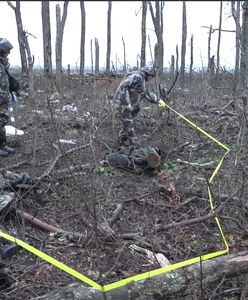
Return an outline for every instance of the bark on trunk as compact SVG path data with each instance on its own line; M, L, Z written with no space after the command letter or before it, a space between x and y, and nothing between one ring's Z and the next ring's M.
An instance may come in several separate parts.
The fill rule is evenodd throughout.
M125 42L123 37L122 35L123 50L123 72L125 73L127 71L126 56L126 51Z
M109 72L110 70L110 65L111 47L111 17L112 5L112 1L108 1L108 5L107 20L107 46L106 63L106 71Z
M113 300L120 299L124 300L137 299L143 300L146 299L155 299L159 296L160 298L167 297L163 299L170 299L170 296L174 297L179 293L191 294L201 286L203 288L224 278L231 278L248 273L248 251L244 251L239 253L218 257L214 259L202 262L202 264L196 264L174 271L142 281L134 282L122 287L108 291L104 294L101 292L92 288L86 287L78 283L73 284L64 288L58 289L41 297L34 298L34 300L43 300L47 299L54 300L65 300L69 299L82 300Z
M175 59L174 55L171 55L171 60L170 71L172 78L174 76L175 72Z
M210 25L208 39L208 72L210 72L211 58L211 39L213 31L212 30L212 25Z
M93 73L94 72L93 61L93 42L91 38L90 44L91 58L91 72Z
M193 75L193 35L191 35L190 48L190 67L189 71L190 79L192 79Z
M85 60L85 16L86 18L85 13L84 1L80 1L81 17L81 35L80 52L80 75L82 75L84 74Z
M246 90L248 87L248 2L246 1L244 1L242 6L243 10L242 21L242 25L241 44L241 54L240 69L241 89L242 89Z
M235 58L235 67L233 83L233 90L235 96L238 87L239 79L239 73L240 55L240 38L241 34L240 17L240 5L241 5L240 1L231 1L232 9L232 14L235 22L236 28L236 35L235 39L236 41L235 45L236 49ZM235 2L236 4L236 9L235 6Z
M185 79L185 64L186 48L187 30L186 10L186 4L184 0L183 2L182 19L182 39L181 54L181 58L180 75L180 83L181 87L184 87Z
M99 72L99 45L98 40L99 39L95 38L95 74L98 74Z
M179 54L178 45L176 45L176 74L179 70Z
M51 75L52 73L52 60L51 55L52 57L51 41L51 37L50 18L50 10L49 5L50 5L49 1L42 1L42 20L43 40L43 47L44 67L44 73L48 75Z
M146 24L147 6L147 1L142 1L142 13L141 30L141 57L140 66L141 68L145 66L146 62Z
M64 1L64 3L62 19L61 18L61 11L60 6L58 3L56 6L56 50L56 72L57 74L61 74L62 72L62 51L63 37L65 24L67 17L67 13L69 1Z
M218 36L217 53L216 70L216 80L218 80L220 68L220 53L221 37L222 20L222 11L223 5L221 0L220 3L220 9L219 26Z
M18 39L20 55L22 68L22 73L28 74L27 60L25 48L25 33L23 27L21 14L20 7L20 1L16 1L16 6L13 5L11 1L7 1L9 6L14 10L15 14L17 29Z
M162 76L163 72L163 55L164 51L163 34L163 17L164 1L155 1L155 15L154 12L153 7L151 1L148 1L148 3L153 23L157 40L155 45L156 49L156 56L154 53L154 61L155 67L160 78Z

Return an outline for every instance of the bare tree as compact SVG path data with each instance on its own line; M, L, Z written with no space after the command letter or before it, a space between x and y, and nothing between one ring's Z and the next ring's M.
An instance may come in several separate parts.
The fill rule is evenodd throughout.
M122 35L123 49L123 57L124 61L123 66L123 72L126 72L127 68L126 59L126 53L125 42L123 37Z
M43 40L43 47L44 67L44 73L48 75L51 75L52 73L52 57L51 38L50 18L50 14L49 1L42 1L42 20Z
M241 53L240 70L241 88L246 91L247 91L248 87L248 1L244 1L242 5L243 10L242 19L242 24L241 43Z
M220 53L221 37L222 21L222 12L223 4L221 0L220 2L220 8L219 25L218 36L217 51L216 68L216 79L218 79L219 72L220 66Z
M98 74L99 72L99 43L97 38L95 38L95 73Z
M155 15L154 12L153 7L151 1L148 1L150 11L157 39L157 42L155 46L156 51L156 55L154 58L154 63L157 70L159 76L161 76L163 72L163 55L164 51L163 34L163 17L164 1L155 1Z
M178 45L176 45L176 74L179 70L179 54Z
M241 34L240 17L240 1L231 1L232 15L234 19L236 26L236 42L235 65L234 75L233 86L233 91L235 95L238 86L239 78L239 73L240 55L240 38Z
M112 1L108 1L108 5L107 20L107 46L106 63L106 71L109 72L110 70L110 65L111 47L111 17L112 5Z
M84 74L85 60L85 24L86 16L85 12L84 1L80 1L81 17L81 34L80 51L80 75L82 75Z
M142 13L141 30L141 56L140 67L144 67L146 63L146 24L147 6L147 1L142 1Z
M63 13L62 20L61 17L61 11L60 6L58 3L56 6L56 23L57 27L56 36L56 72L57 74L61 74L62 72L62 51L63 37L65 24L67 16L67 12L69 1L64 1Z
M182 18L182 37L181 54L181 59L180 76L180 83L182 87L184 86L185 78L185 65L186 47L187 31L187 27L186 10L186 5L185 1L183 1Z
M211 56L211 39L213 31L212 26L211 24L209 28L208 43L208 72L210 72Z
M191 80L193 76L193 35L191 35L190 46L190 63L189 74Z
M25 32L24 33L24 37L25 51L27 55L28 63L28 69L29 83L29 87L28 92L29 90L29 95L30 99L34 100L34 78L33 73L34 57L35 56L31 55L31 52L28 40L28 36L32 34Z
M174 76L175 72L175 59L174 55L171 55L171 59L170 70L171 76Z
M11 1L7 1L8 5L14 10L15 14L17 29L18 39L20 55L21 60L22 72L28 74L27 60L25 48L25 35L23 27L21 14L20 5L20 1L16 1L16 6L13 5Z
M91 38L90 44L91 58L91 68L92 74L94 72L93 61L93 43Z

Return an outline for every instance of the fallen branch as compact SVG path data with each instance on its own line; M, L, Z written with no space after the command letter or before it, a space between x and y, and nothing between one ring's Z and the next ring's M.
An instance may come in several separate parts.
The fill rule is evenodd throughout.
M212 218L216 217L217 213L217 211L215 211L203 216L194 218L186 220L179 222L173 222L167 225L162 225L158 227L157 227L156 231L158 232L167 230L172 228L185 226L192 225L198 223L203 222Z
M43 174L37 178L37 180L38 182L42 180L45 177L49 176L50 173L55 166L59 160L59 159L65 155L69 154L75 151L84 149L90 146L90 144L86 144L84 145L70 149L67 151L63 153L59 153L54 160Z

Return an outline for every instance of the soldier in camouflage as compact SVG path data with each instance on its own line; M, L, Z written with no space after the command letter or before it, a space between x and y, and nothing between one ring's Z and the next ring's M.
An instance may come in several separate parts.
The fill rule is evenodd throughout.
M120 144L126 146L131 145L135 143L134 118L137 116L143 105L144 99L152 103L162 105L164 104L163 100L159 99L155 94L148 90L145 83L155 78L155 70L152 64L148 64L140 70L134 71L127 74L118 87L113 99L114 108L117 110L117 116L121 119L122 123L122 130L120 134Z
M6 135L5 126L9 121L9 117L8 110L10 98L9 81L8 71L9 65L8 58L7 58L10 52L10 51L13 47L8 40L4 38L0 38L0 156L8 156L9 154L13 154L15 151L11 148L6 145Z

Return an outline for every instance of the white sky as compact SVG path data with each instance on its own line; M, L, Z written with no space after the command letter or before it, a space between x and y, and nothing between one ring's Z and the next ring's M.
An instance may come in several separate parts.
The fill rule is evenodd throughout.
M120 61L123 62L123 50L122 35L126 45L127 62L131 66L136 65L137 56L140 52L141 42L141 11L140 9L142 1L112 1L112 26L111 59L115 64L116 60L116 52ZM190 38L193 33L194 37L194 66L200 68L207 65L207 55L208 29L200 27L213 25L213 28L218 28L219 20L219 13L220 1L186 1L187 17L187 39L186 64L189 64L190 50ZM107 30L107 15L108 1L85 1L86 23L85 66L91 66L90 43L91 38L94 46L94 38L98 38L100 51L100 66L105 68L106 58ZM164 58L164 67L169 67L169 63L171 59L171 55L176 55L176 45L178 45L180 54L182 29L182 1L165 1L164 14L164 45L165 49ZM81 14L79 1L73 1L69 3L63 41L63 65L79 66ZM35 58L35 65L39 66L43 69L42 33L41 12L41 1L21 1L21 11L24 29L26 30L37 38L29 37L31 51ZM0 37L6 37L12 43L14 47L9 57L11 65L20 65L20 59L15 18L14 12L8 5L6 1L0 1ZM235 58L235 33L227 33L223 32L220 53L220 62L222 66L233 67ZM52 55L53 63L55 60L55 38L56 30L55 7L58 2L63 10L63 1L50 1L50 7L52 38ZM235 30L235 24L230 12L230 5L227 1L223 1L223 29ZM150 37L152 48L156 39L149 11L147 12L147 34ZM211 55L216 55L217 49L218 30L212 36ZM147 61L151 61L149 46L147 41ZM138 15L134 13L139 11Z

